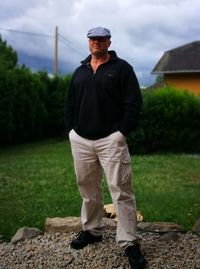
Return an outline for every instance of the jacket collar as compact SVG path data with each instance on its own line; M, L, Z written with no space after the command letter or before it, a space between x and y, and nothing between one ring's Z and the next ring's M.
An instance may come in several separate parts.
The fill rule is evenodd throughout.
M109 51L110 56L111 56L109 60L110 61L117 60L118 58L118 57L115 51L114 50L110 50L112 51ZM89 56L82 61L81 62L82 65L88 65L90 63L91 57L91 53Z

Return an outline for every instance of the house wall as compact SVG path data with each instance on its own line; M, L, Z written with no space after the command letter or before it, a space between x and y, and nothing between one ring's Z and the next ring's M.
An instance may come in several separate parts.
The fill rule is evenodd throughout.
M200 95L200 73L198 74L165 74L164 77L166 84L177 89L184 90L188 90L196 94Z

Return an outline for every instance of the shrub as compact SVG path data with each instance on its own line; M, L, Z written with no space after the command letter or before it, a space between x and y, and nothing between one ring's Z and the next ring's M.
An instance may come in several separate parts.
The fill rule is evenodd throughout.
M3 68L0 65L0 140L2 144L7 143L12 140L12 135L14 128L14 124L13 115L12 110L13 112L13 104L14 100L15 88L12 88L6 87L7 74L7 70Z
M148 92L147 90L143 95L143 107L141 115L141 120L140 127L132 134L128 138L129 147L131 152L150 152L161 151L184 152L200 152L200 98L186 91L180 91L169 88L164 88Z
M51 78L48 84L47 91L46 103L46 107L48 114L47 120L45 124L45 133L47 137L58 136L62 135L64 132L64 106L65 96L68 89L71 78L71 74L66 76L58 77Z
M64 131L63 113L64 109L64 101L65 97L71 77L70 75L63 77L50 78L46 72L33 73L27 68L23 66L22 68L17 67L0 73L0 144L6 144L22 142L34 140L39 138L43 138L63 135Z
M41 137L43 132L43 124L46 118L46 112L43 95L44 89L42 84L38 78L33 74L27 68L23 67L24 68L17 68L7 71L5 81L4 89L3 90L6 97L9 98L10 104L8 109L12 116L9 123L9 118L7 123L10 124L12 127L7 134L12 142L23 142L37 137ZM6 115L6 111L4 111L4 116Z
M50 78L46 72L42 72L34 73L25 66L21 67L17 66L17 54L11 47L7 45L7 42L2 40L0 35L0 144L5 144L29 141L38 138L42 138L60 135L64 133L63 111L65 97L71 77L70 75L60 77Z

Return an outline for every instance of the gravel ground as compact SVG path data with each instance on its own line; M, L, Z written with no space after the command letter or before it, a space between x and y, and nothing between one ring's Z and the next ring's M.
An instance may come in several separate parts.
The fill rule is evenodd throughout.
M36 238L23 241L13 245L9 243L0 243L0 269L27 269L31 268L38 269L62 269L60 268L75 269L130 269L128 260L123 250L116 246L115 239L115 231L111 230L106 230L103 236L103 242L90 245L81 250L74 250L70 248L69 244L75 235L74 233L68 234L45 234ZM179 233L177 242L173 241L167 242L160 240L160 235L153 233L147 233L137 232L142 237L141 244L141 249L147 260L147 269L200 269L200 238L198 235L190 233Z

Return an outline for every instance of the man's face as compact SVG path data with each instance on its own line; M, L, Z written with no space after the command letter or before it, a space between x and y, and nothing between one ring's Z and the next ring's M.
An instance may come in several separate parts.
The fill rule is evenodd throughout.
M106 54L111 43L110 39L105 37L96 37L92 38L89 38L89 46L90 52L96 56L100 56Z

